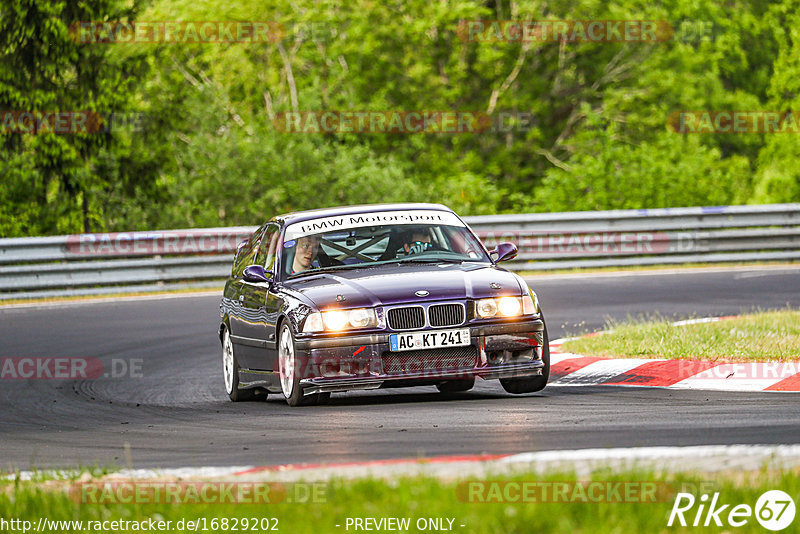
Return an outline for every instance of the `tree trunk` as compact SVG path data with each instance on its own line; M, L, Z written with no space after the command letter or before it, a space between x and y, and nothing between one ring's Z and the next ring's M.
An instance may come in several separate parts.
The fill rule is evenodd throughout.
M85 190L82 194L82 202L83 228L84 233L91 233L89 217L89 211L88 194Z

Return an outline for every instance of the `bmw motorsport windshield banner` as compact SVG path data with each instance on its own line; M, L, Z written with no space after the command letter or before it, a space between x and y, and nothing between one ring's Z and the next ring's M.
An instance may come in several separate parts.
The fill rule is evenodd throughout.
M403 225L426 224L465 227L464 223L453 213L435 210L410 210L406 211L389 211L369 213L359 213L321 218L295 223L288 226L285 237L286 241L313 234L338 230L383 225Z

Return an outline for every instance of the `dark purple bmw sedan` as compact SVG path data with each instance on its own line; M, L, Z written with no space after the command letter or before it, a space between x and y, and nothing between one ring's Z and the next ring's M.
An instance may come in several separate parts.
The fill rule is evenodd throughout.
M439 204L378 204L299 212L273 217L239 245L220 306L220 327L225 391L233 401L262 398L270 393L282 394L291 406L328 402L332 392L408 386L434 386L444 393L468 391L478 379L497 379L509 393L528 393L544 389L550 373L547 330L536 295L522 278L497 265L517 255L515 244L502 243L489 252L456 213Z

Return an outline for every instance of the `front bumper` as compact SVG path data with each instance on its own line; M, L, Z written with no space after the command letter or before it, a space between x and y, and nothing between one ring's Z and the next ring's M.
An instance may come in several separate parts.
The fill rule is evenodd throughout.
M469 379L479 377L485 380L537 376L543 373L542 348L544 324L539 318L518 321L470 326L470 345L464 349L462 358L440 358L445 349L435 349L401 352L390 352L388 333L297 339L295 345L302 385L306 394L414 385L433 384L449 380Z

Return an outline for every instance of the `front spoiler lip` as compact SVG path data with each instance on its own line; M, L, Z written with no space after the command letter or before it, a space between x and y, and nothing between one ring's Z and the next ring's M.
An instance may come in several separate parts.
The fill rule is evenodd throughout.
M345 335L315 339L295 339L295 346L296 350L304 350L385 344L389 344L390 333L378 333L362 335ZM499 335L523 332L539 332L544 330L544 324L541 318L536 318L504 323L469 325L465 324L449 327L440 327L435 329L464 328L469 328L471 337Z
M488 380L503 378L514 378L536 376L542 375L544 364L540 359L527 362L509 364L493 367L488 367L457 369L434 373L428 372L410 373L399 375L381 375L365 377L333 378L318 378L302 379L300 383L304 390L304 396L321 392L335 392L353 390L366 390L379 388L387 382L421 379L430 380L443 380L462 379L469 376L476 376Z

